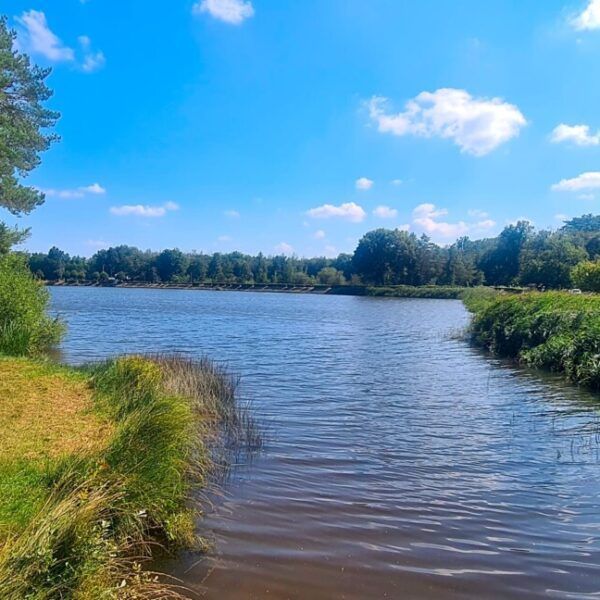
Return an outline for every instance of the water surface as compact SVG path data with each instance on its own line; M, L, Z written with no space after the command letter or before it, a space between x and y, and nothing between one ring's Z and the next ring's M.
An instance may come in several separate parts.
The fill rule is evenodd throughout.
M468 315L459 301L173 290L52 288L53 308L70 323L63 349L67 361L78 363L127 352L180 352L192 355L208 354L242 375L241 395L250 400L269 433L266 449L249 464L237 467L200 527L215 543L214 556L184 555L169 568L201 597L224 600L257 598L358 599L383 598L588 598L600 596L600 481L598 411L592 396L552 379L508 366L473 349L456 335L468 322Z

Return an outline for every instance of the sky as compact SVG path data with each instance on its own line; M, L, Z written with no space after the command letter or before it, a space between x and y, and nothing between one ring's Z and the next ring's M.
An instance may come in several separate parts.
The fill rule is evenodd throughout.
M26 248L46 252L53 244L73 254L89 256L100 248L122 244L157 250L174 247L184 250L332 256L353 251L362 234L378 227L406 229L445 245L466 234L474 239L496 235L506 224L525 218L540 228L556 228L566 218L600 210L600 0L196 0L173 0L161 3L136 0L4 0L0 9L18 33L18 47L40 65L53 67L48 83L55 93L48 105L63 114L56 128L61 137L25 182L47 192L45 205L19 220L0 213L3 220L33 229Z

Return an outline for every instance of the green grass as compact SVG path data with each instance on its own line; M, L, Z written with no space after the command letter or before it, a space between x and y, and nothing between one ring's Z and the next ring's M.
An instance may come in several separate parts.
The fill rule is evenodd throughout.
M600 295L573 295L566 292L530 292L519 295L500 294L496 299L469 306L475 312L471 328L473 339L479 344L499 355L514 358L524 364L564 374L570 381L600 391Z
M401 286L375 287L368 287L365 293L369 296L384 297L417 298L450 299L460 299L464 291L469 288L449 286L413 286L403 285Z
M192 488L203 483L211 469L209 446L223 420L243 422L235 406L234 381L208 361L197 363L171 358L125 357L81 371L20 359L0 359L0 434L12 440L0 452L0 598L8 600L182 598L182 591L165 585L140 566L159 547L168 552L199 544L194 532L195 513L187 499Z

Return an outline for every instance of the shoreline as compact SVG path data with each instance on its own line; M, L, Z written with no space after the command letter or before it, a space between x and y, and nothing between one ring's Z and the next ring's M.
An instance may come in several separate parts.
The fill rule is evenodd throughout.
M600 295L594 294L577 295L562 291L532 292L519 295L505 294L487 297L466 295L463 302L472 315L469 331L472 342L497 356L509 358L517 363L545 371L560 374L565 380L599 393L600 387Z
M321 284L308 285L282 284L240 284L236 283L226 284L153 283L141 282L128 282L104 284L88 282L76 283L45 281L44 285L51 287L117 288L130 289L154 289L208 291L224 291L274 293L359 296L364 297L417 298L444 299L461 299L465 293L480 289L493 290L498 288L487 287L473 288L450 286L410 286L406 285L390 286L346 285L334 285L330 286ZM516 288L510 288L506 291L521 292Z
M1 411L0 429L13 443L1 453L0 470L4 492L0 505L0 597L13 599L47 597L108 598L168 598L188 600L187 591L164 575L147 570L159 553L174 554L181 550L202 550L206 545L195 530L199 512L193 501L195 491L204 488L217 465L213 462L212 449L218 442L220 428L243 442L253 427L236 403L236 379L208 360L195 361L169 356L128 356L78 368L57 364L41 359L6 357L0 359L2 398L17 408ZM45 411L43 421L24 420L18 415Z

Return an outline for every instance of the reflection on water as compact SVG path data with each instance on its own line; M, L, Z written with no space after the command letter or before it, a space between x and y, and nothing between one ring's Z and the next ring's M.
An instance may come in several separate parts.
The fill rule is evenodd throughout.
M592 397L555 380L509 367L481 354L451 334L466 325L469 317L458 301L378 299L349 297L162 290L53 288L53 306L71 325L63 350L68 361L81 362L123 352L178 352L210 355L242 375L242 393L269 429L268 445L251 465L237 468L200 528L215 541L214 557L187 555L170 565L171 571L202 597L225 599L269 598L352 599L377 598L588 598L600 594L600 441L598 413Z

